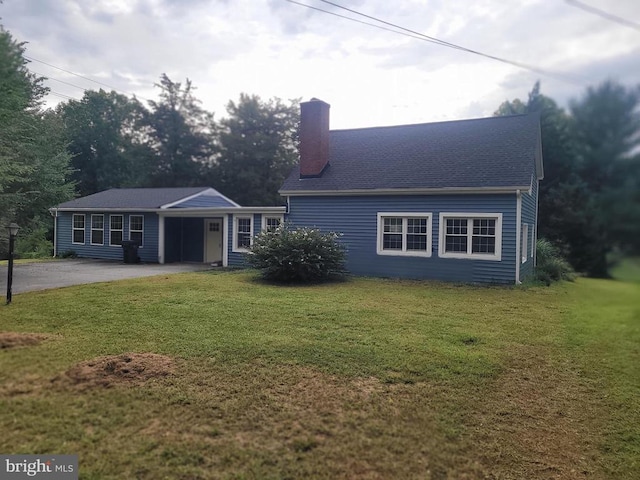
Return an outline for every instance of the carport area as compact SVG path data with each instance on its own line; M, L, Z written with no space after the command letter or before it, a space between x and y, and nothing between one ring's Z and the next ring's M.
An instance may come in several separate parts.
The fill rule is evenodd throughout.
M14 263L12 290L13 294L84 284L113 281L125 279L177 273L211 270L213 267L203 264L124 264L120 262L83 259L29 263ZM3 264L0 268L0 295L3 299L6 290L7 274L7 266Z

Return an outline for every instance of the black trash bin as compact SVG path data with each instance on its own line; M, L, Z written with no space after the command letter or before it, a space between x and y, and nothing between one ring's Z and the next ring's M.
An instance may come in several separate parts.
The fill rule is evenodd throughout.
M135 241L122 241L123 255L123 260L125 264L139 263L138 250L138 243Z

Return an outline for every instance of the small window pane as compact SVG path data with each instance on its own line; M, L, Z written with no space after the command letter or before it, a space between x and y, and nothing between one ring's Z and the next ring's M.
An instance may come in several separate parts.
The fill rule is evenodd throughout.
M383 239L383 249L388 250L402 250L402 234L384 234Z
M85 220L83 215L74 215L73 218L73 228L79 228L84 229L85 225L84 224L84 220Z
M403 223L401 218L389 217L391 218L384 218L384 233L402 233Z
M446 219L446 231L447 235L467 235L467 223L468 223L467 219Z
M447 252L458 252L467 253L467 236L452 236L446 235L445 250Z
M267 231L273 231L277 229L280 225L281 221L279 217L267 217L265 220L265 226Z
M120 215L116 216L111 216L110 219L110 229L113 230L122 230L123 226L123 217Z
M472 253L482 253L495 254L495 237L474 236L472 240Z
M417 235L407 234L407 250L412 250L427 251L427 239L426 235Z
M111 230L110 233L110 244L113 245L122 245L122 241L123 233L121 230Z
M73 233L73 243L84 243L84 230L74 230Z
M133 230L142 230L143 226L143 217L141 216L131 216L130 219L130 229Z
M409 218L407 222L407 234L427 234L427 220L424 218Z

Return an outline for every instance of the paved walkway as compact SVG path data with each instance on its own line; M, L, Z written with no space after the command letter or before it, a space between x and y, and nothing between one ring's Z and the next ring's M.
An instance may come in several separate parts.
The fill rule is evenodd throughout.
M31 291L49 289L75 285L111 281L124 279L176 273L207 270L213 268L204 264L126 264L118 262L81 259L33 263L14 263L12 290L13 294ZM7 266L3 264L0 268L0 298L4 298L6 292L7 272Z

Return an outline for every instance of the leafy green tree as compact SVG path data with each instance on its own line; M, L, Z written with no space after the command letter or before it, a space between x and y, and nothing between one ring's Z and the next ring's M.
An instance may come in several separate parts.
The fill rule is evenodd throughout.
M143 105L135 99L131 99L114 91L108 92L102 90L96 91L86 91L81 101L71 100L58 106L58 112L64 122L65 132L69 141L69 151L73 154L72 164L74 171L73 179L77 182L78 193L82 196L115 187L140 186L147 184L148 165L151 152L145 140L139 133L146 112Z
M194 87L188 78L184 86L180 83L174 82L165 73L157 86L161 89L159 101L149 101L151 109L146 120L149 143L153 156L150 175L151 186L173 187L199 186L203 184L202 177L210 169L214 155L215 133L213 114L204 110L193 94Z
M214 186L242 205L274 205L282 203L282 197L277 193L284 180L298 160L297 141L297 128L299 121L299 102L295 99L286 104L276 97L265 102L255 95L241 94L238 103L230 101L227 107L228 117L220 120L219 153L218 163L211 181Z
M29 73L24 55L24 44L16 42L10 33L0 28L0 227L14 221L21 226L20 236L25 244L46 242L42 236L49 231L52 223L47 209L55 204L73 198L73 183L69 182L70 170L69 163L70 157L66 149L60 121L50 112L44 112L41 107L43 96L48 92L42 83L43 79ZM5 228L0 228L0 255L6 256L7 245ZM20 248L21 242L16 245Z

